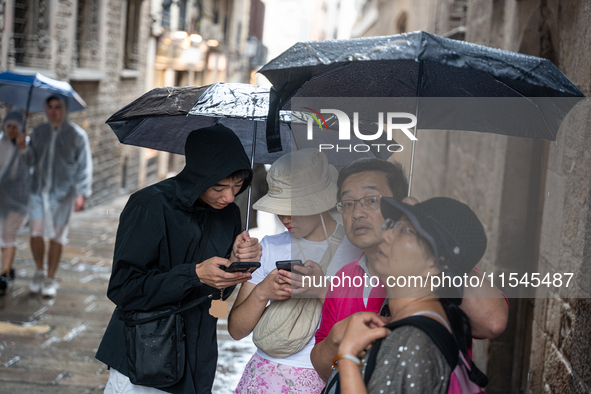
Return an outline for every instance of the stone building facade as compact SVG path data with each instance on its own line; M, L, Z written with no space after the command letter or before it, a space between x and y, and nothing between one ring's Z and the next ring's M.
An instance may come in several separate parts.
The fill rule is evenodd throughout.
M413 195L422 200L438 195L453 197L470 204L484 223L489 239L488 250L479 266L489 272L507 272L524 263L528 271L573 272L577 286L589 292L591 280L591 117L588 102L581 102L564 120L555 142L460 131L419 131L413 178ZM587 96L591 95L591 2L583 0L461 0L385 1L371 0L360 3L359 35L388 35L409 31L422 30L445 36L549 59ZM509 323L505 333L492 341L475 341L475 361L491 377L486 393L591 393L591 301L587 298L563 298L557 293L545 298L531 299L511 299ZM408 167L409 157L397 156Z
M259 28L261 32L264 19L264 6L260 0L204 0L200 1L178 0L149 0L151 22L148 36L146 36L148 51L146 79L147 90L163 86L201 86L221 82L234 82L247 83L251 81L251 74L265 61L264 56L260 56L263 48L259 38L251 31L251 22L260 24ZM176 173L184 166L184 157L164 152L142 149L140 153L139 178L139 186L142 187Z
M0 35L0 68L22 73L41 73L52 78L68 81L88 104L88 109L71 114L70 119L84 128L88 134L93 155L94 171L93 194L87 204L94 205L110 200L120 193L136 190L138 182L138 149L120 144L114 134L105 122L110 115L145 92L146 88L145 80L147 49L146 41L150 20L148 2L140 0L117 1L113 0L1 0L0 5ZM29 119L30 130L45 120L43 114L32 114Z

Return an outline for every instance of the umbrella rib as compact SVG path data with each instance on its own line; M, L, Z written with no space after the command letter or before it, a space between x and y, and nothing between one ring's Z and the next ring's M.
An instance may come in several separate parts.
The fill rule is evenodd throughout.
M134 129L129 132L124 138L125 140L130 139L144 122L145 122L150 118L143 118L140 123L137 124L134 128ZM123 143L123 141L120 142Z
M500 80L495 76L491 75L493 79L502 84L506 87L510 89L512 91L518 94L520 97L525 99L535 106L536 109L540 115L546 127L547 134L549 134L551 140L555 140L555 137L553 136L549 126L547 123L545 118L541 112L537 104L529 97L524 95L511 86Z

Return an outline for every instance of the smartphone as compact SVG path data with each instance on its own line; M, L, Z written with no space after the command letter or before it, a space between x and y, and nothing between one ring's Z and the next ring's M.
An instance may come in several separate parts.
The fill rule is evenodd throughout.
M301 260L286 260L282 261L278 261L276 262L276 266L278 270L292 271L292 266L298 266L305 267Z
M229 267L223 266L219 266L220 268L221 269L227 272L248 272L252 273L253 272L261 266L260 262L235 262L228 266Z

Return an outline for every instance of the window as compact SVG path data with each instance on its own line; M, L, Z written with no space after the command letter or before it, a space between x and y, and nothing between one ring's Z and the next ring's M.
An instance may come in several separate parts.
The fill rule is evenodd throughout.
M187 86L188 84L188 72L186 71L175 71L175 86Z
M444 36L450 38L463 41L465 38L465 31L467 11L467 0L453 0L449 5L450 8L449 13L448 28L448 32L444 34ZM493 8L497 6L494 4Z
M162 5L162 27L165 27L170 28L170 24L171 10L172 0L163 0Z
M405 12L400 15L396 23L397 34L404 33L407 31L407 13Z
M138 69L139 57L139 34L140 20L141 4L140 0L128 0L127 5L127 22L125 35L124 66L125 69L136 70Z
M29 6L27 0L16 0L14 7L14 28L13 32L14 44L14 54L16 65L23 65L26 51L26 45L28 36L26 30L29 10Z
M15 0L14 5L14 15L13 36L14 40L13 55L17 66L23 66L43 68L51 60L49 48L50 42L48 31L48 0Z
M179 12L178 29L176 30L183 31L187 31L187 25L186 21L187 17L187 0L179 0L178 2Z
M78 0L76 27L76 42L74 48L75 52L74 54L75 66L82 68L96 68L96 64L100 61L99 54L100 50L99 37L99 0Z

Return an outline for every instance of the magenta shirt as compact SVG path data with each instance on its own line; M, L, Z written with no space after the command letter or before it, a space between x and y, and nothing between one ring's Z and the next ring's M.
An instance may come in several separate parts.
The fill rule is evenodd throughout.
M328 335L334 324L357 312L368 311L379 313L384 303L387 293L385 288L380 281L378 286L373 288L370 293L366 307L363 298L364 286L345 286L335 287L334 290L329 289L326 296L323 306L320 326L315 335L316 343L320 342ZM359 258L343 267L336 275L338 277L350 277L353 282L354 276L363 279L365 273L359 264Z

